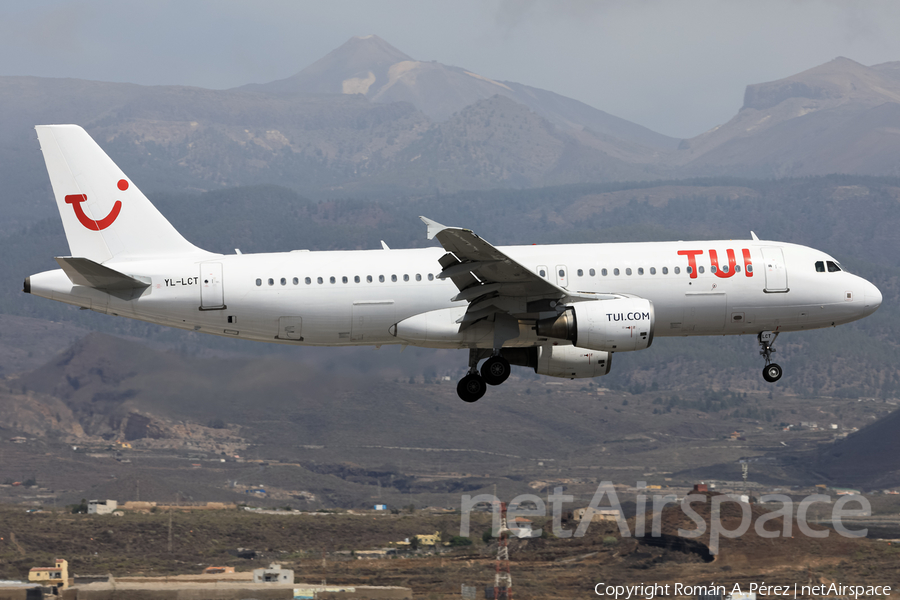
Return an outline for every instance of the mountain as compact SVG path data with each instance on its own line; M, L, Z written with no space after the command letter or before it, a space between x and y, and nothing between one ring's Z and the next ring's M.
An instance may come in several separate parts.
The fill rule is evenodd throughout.
M245 90L214 90L177 86L144 86L63 79L0 77L0 173L6 192L0 201L5 211L0 233L20 230L22 226L53 214L45 168L33 129L34 123L81 123L115 161L145 191L202 191L243 185L276 184L317 196L396 196L411 192L539 186L555 183L652 178L657 171L648 148L588 130L562 129L520 104L501 96L479 100L443 122L434 122L407 102L376 103L359 94L316 95L254 92ZM474 149L476 142L494 139L499 143L466 156L447 156ZM454 136L456 148L443 147L434 141ZM439 165L441 170L426 174L420 165ZM515 146L509 146L511 128L515 128ZM487 106L495 118L483 118Z
M374 200L460 191L729 175L766 178L837 173L900 175L900 62L867 67L841 58L782 80L748 86L744 106L730 122L674 147L674 141L561 95L516 83L488 79L461 68L414 60L375 36L355 38L291 78L224 91L182 86L156 86L33 77L0 77L0 178L3 182L1 236L55 215L43 161L33 129L35 123L80 123L145 192L193 192L252 185L284 186L317 199L360 197Z
M556 126L577 131L588 129L595 133L658 150L675 149L678 141L559 94L513 82L492 80L462 68L444 65L435 61L416 61L375 35L353 38L323 58L291 77L266 84L247 85L240 89L273 93L310 94L362 94L375 103L408 102L435 121L444 121L467 106L496 95L504 96L527 107Z
M843 482L847 485L858 485L868 488L883 488L900 486L900 438L897 433L900 422L900 411L895 411L864 428L826 447L820 451L814 468L816 472L826 475L833 481Z
M800 176L839 173L886 175L900 175L900 135L900 61L867 67L846 58L837 59L782 80L747 86L743 107L732 120L697 137L683 141L674 159L677 164L694 174L724 173L764 177Z

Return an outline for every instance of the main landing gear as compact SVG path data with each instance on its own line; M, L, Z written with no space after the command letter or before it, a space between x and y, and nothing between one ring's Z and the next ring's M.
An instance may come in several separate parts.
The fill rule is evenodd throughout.
M772 383L777 381L782 377L783 371L780 365L771 362L771 356L776 350L773 346L779 332L764 331L758 334L758 339L760 346L760 355L764 357L766 364L763 370L763 378L768 382Z
M464 402L475 402L484 396L488 385L501 385L511 375L511 367L509 361L499 355L498 350L488 355L490 351L478 349L470 349L469 356L469 373L458 382L457 393ZM479 373L478 362L486 355L490 356L482 365Z

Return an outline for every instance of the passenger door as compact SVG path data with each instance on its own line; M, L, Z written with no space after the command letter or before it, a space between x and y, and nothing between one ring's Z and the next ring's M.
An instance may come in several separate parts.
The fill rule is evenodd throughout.
M224 301L223 280L223 270L222 263L202 263L200 270L200 290L201 301L200 310L221 310L226 308Z
M784 293L789 291L785 264L781 247L761 247L763 257L766 283L765 292L770 293Z

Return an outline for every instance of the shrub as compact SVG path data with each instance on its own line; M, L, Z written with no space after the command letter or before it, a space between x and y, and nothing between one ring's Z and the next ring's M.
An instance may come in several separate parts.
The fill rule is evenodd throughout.
M451 547L459 547L468 546L472 544L472 540L468 537L458 536L454 536L450 538L449 543Z

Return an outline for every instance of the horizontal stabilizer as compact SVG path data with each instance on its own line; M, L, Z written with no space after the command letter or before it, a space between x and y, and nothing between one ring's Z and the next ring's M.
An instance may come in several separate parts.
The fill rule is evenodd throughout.
M90 287L101 290L115 290L120 291L141 289L149 286L150 282L127 275L86 258L76 257L56 257L55 259L73 284Z

